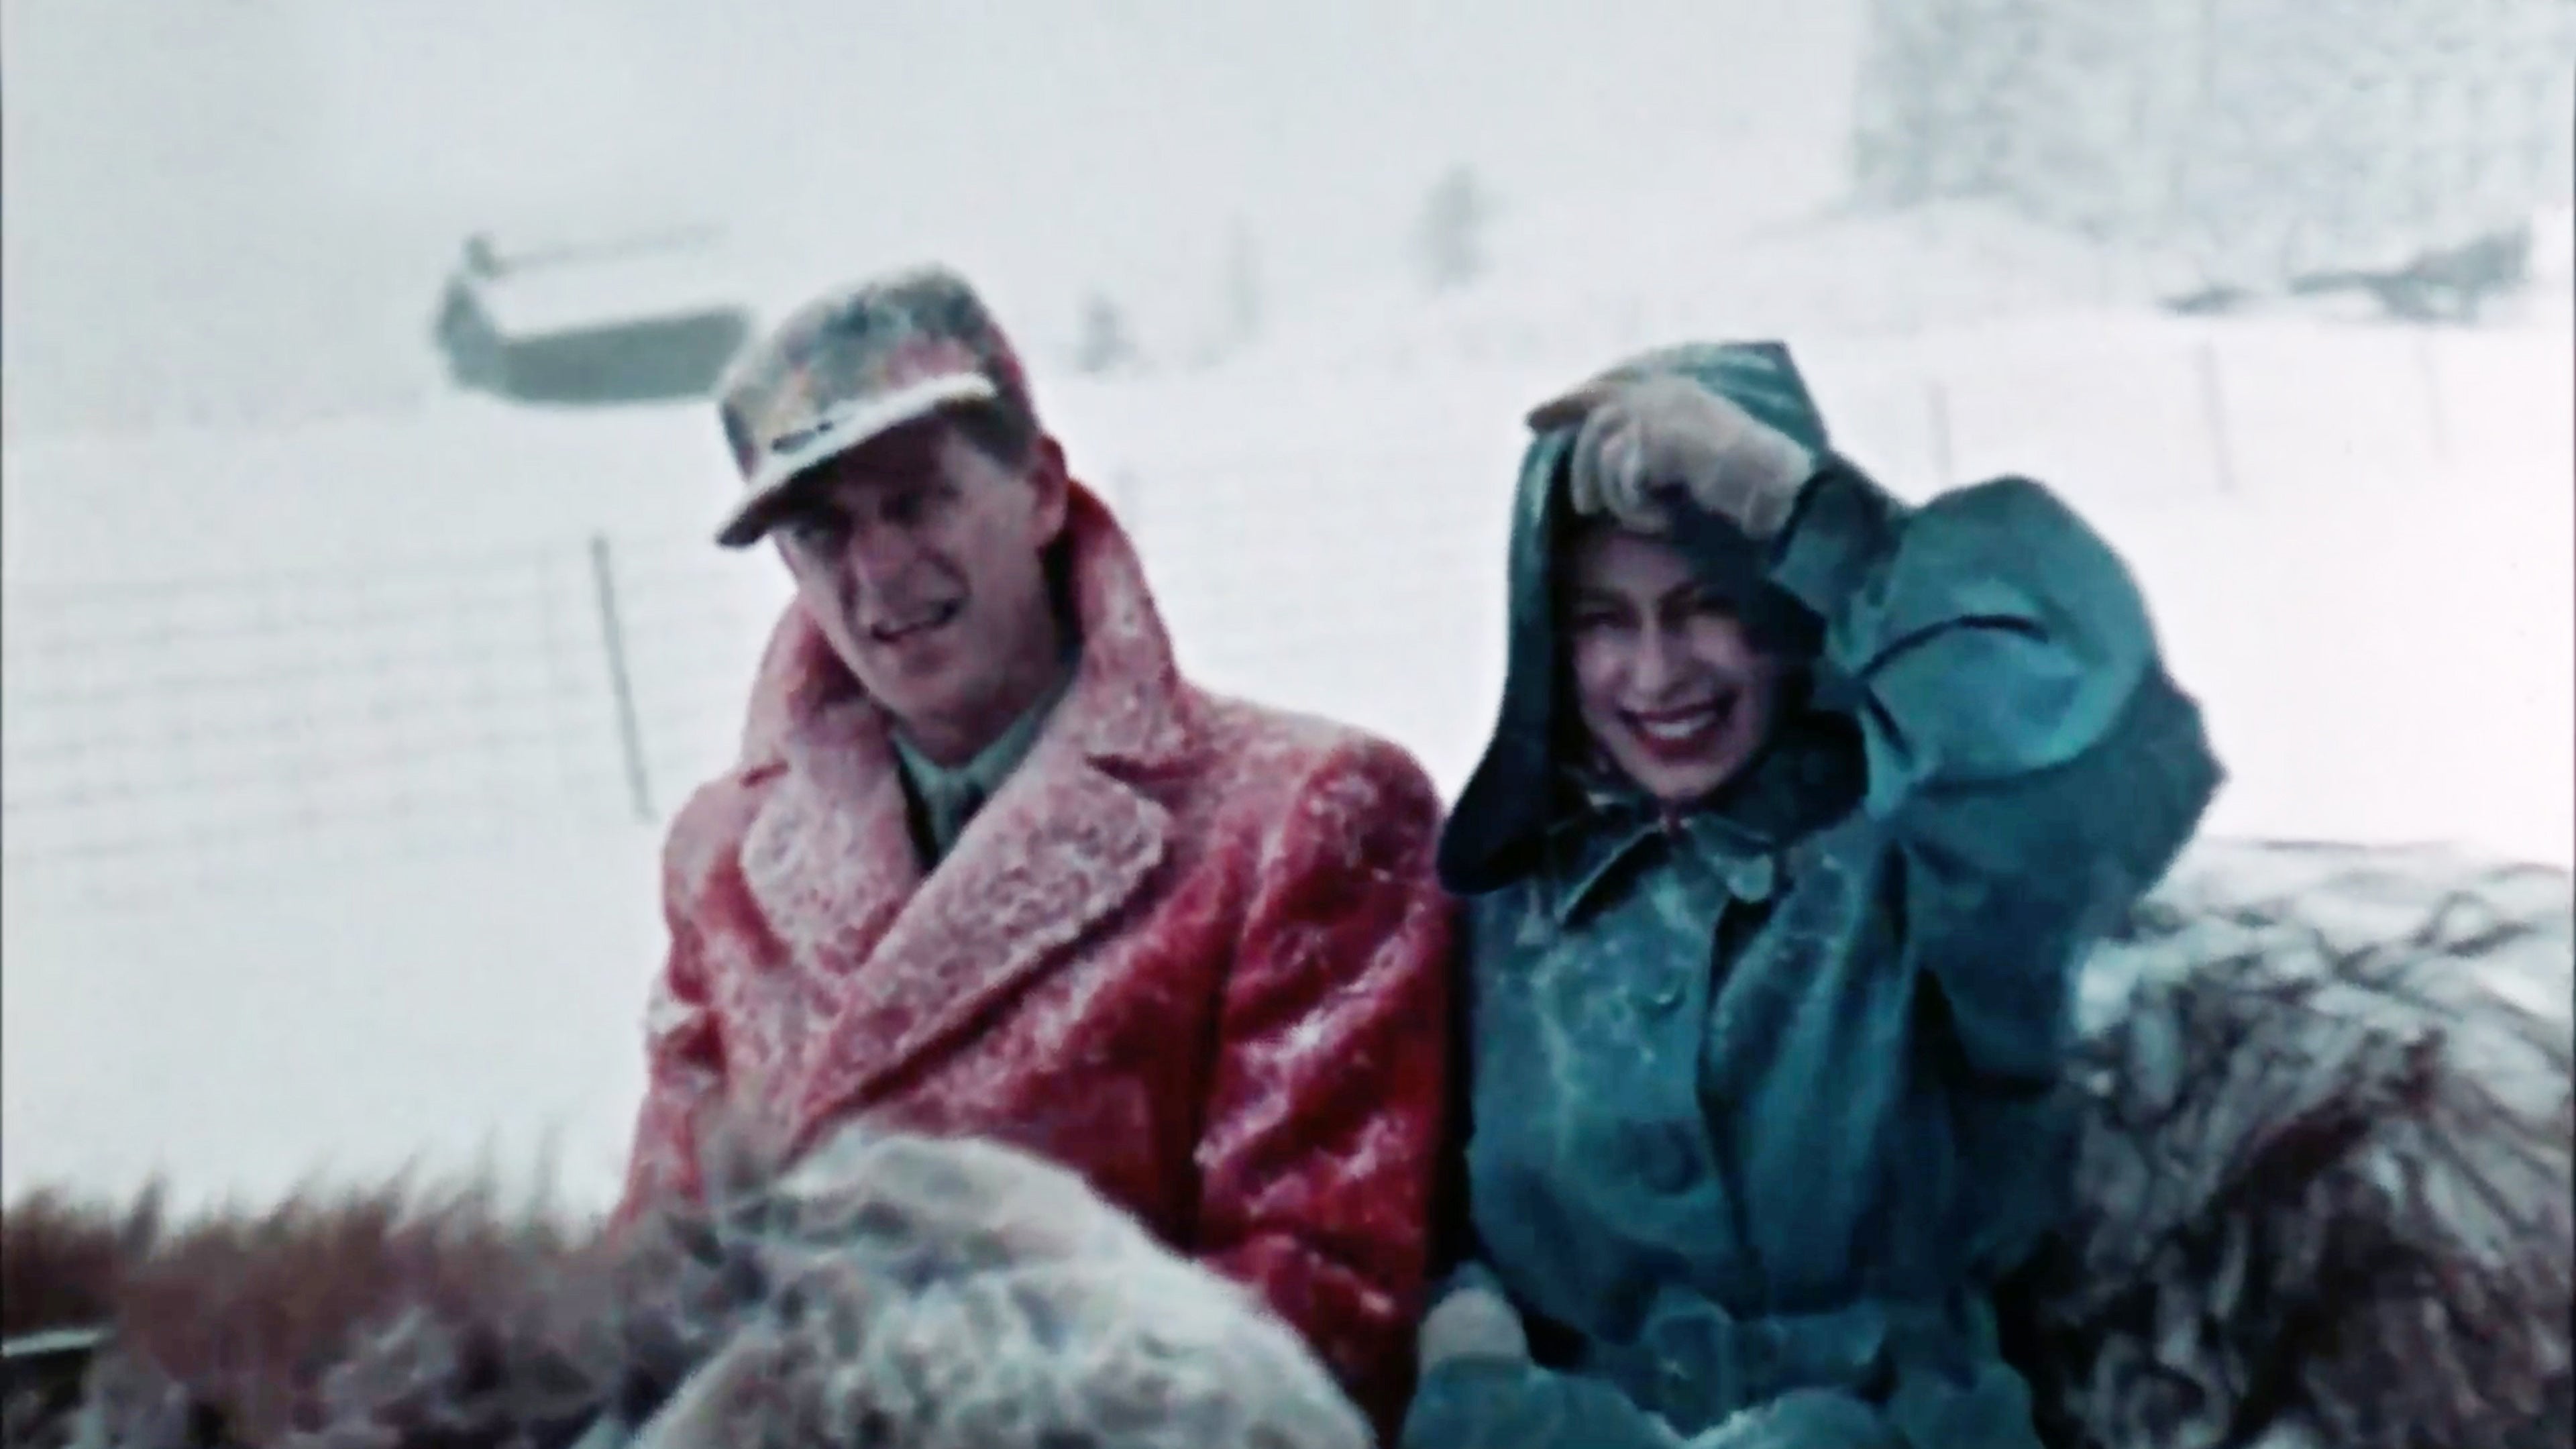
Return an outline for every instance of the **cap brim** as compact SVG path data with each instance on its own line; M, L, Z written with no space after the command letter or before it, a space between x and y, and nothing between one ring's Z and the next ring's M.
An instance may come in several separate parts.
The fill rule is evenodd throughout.
M825 413L792 447L768 453L746 484L746 496L717 533L716 541L725 548L742 548L758 542L773 527L800 484L814 469L891 431L950 407L998 401L1000 394L990 379L977 372L958 372L924 379L894 391L856 401Z

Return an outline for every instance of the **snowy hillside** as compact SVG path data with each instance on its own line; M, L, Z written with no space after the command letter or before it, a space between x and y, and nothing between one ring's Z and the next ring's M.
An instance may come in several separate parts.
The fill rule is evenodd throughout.
M1403 741L1454 791L1485 740L1500 683L1504 518L1525 407L1633 346L1711 335L1780 335L1795 343L1845 449L1905 494L2008 470L2037 473L2095 519L2138 569L2184 684L2202 697L2230 774L2214 830L2375 839L2451 838L2565 863L2576 835L2576 588L2569 551L2576 375L2564 272L2517 318L2479 329L2420 330L2320 317L2187 323L2138 310L2134 285L2062 240L1964 208L1891 220L1838 211L1828 38L1730 91L1731 118L1685 136L1669 118L1708 103L1699 76L1581 93L1591 166L1568 145L1504 190L1481 279L1433 300L1399 275L1390 234L1420 175L1473 140L1470 122L1427 105L1412 132L1399 79L1440 52L1437 35L1396 25L1326 147L1296 160L1273 217L1328 195L1347 171L1368 203L1275 248L1262 339L1206 369L1175 363L1205 312L1176 209L1064 232L1129 297L1169 293L1139 314L1157 365L1122 379L1068 377L1049 229L954 196L904 213L844 197L846 237L806 237L762 281L783 296L869 260L947 253L984 279L1036 362L1039 399L1084 476L1137 533L1184 663L1208 684L1355 720ZM708 544L732 485L707 409L512 410L441 391L420 373L365 369L361 403L263 427L212 404L194 426L14 431L7 444L0 783L7 810L0 1019L0 1191L53 1177L118 1187L165 1166L185 1195L273 1192L307 1171L365 1175L422 1152L448 1162L489 1145L514 1168L554 1141L567 1194L594 1203L611 1191L641 1082L640 1013L663 944L656 890L659 823L730 755L744 680L785 589L774 560ZM285 247L248 275L369 339L413 345L453 230L414 235L420 303L386 301L389 255ZM1039 136L1028 207L1080 211L1084 160L1149 156L1162 126L1132 58L1079 60L1134 90L1047 96L1127 149ZM123 367L204 367L207 354L30 342L12 310L10 370L112 404ZM1175 139L1170 193L1250 186L1224 169L1274 143L1258 105L1194 95L1219 139ZM177 338L257 351L310 320L269 298ZM1548 47L1588 33L1564 8L1515 59L1479 32L1516 96L1554 96ZM288 391L334 377L338 359L284 351L244 371ZM1324 68L1190 81L1277 100ZM1539 151L1554 122L1512 109L1509 145ZM150 310L102 283L80 303L130 321ZM221 268L167 262L172 297ZM1401 182L1359 159L1401 139ZM641 748L623 748L620 664ZM37 309L62 342L68 291ZM979 133L936 135L953 160Z

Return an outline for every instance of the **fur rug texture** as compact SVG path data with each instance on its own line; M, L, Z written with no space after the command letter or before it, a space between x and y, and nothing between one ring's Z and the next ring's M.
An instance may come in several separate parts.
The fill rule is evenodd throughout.
M345 1446L349 1449L677 1449L681 1446L880 1446L884 1449L1361 1449L1368 1431L1295 1337L1228 1284L1165 1252L1070 1174L1005 1147L851 1130L784 1170L716 1145L710 1207L648 1220L613 1242L587 1222L504 1205L486 1188L401 1188L172 1224L156 1209L38 1192L0 1212L0 1332L8 1337L0 1437L14 1446ZM2016 1356L2030 1371L2049 1441L2073 1449L2457 1449L2568 1444L2576 1423L2569 1345L2576 1300L2571 1013L2576 905L2568 873L2422 849L2220 842L2198 847L2086 969L2073 1091L2085 1106L2075 1221L2006 1298Z
M2413 1449L2566 1445L2576 1431L2569 1351L2576 1287L2570 1022L2576 903L2567 872L2416 848L2220 843L2190 852L2117 939L2090 960L2083 985L2083 1048L2070 1084L2086 1104L2073 1225L2028 1276L2023 1349L2053 1442L2111 1449L2202 1449L2246 1445Z
M470 1446L883 1446L888 1449L1182 1449L1364 1449L1367 1428L1295 1335L1232 1285L1164 1250L1072 1174L1012 1148L850 1129L781 1173L727 1159L710 1210L648 1220L615 1242L594 1240L558 1221L499 1213L487 1193L290 1204L271 1214L163 1230L148 1209L119 1219L39 1196L5 1216L6 1331L106 1322L114 1333L78 1382L12 1373L7 1443L175 1449L235 1444L466 1449Z

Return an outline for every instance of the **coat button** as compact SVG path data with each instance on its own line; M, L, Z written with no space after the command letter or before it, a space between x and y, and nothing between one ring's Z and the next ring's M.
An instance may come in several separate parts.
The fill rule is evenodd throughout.
M1772 858L1766 855L1751 858L1735 864L1728 873L1728 889L1737 899L1750 903L1758 903L1768 900L1777 887L1777 873Z
M1669 1358L1662 1358L1657 1363L1657 1379L1661 1398L1667 1410L1679 1404L1693 1386L1691 1374L1681 1363Z
M1648 1013L1659 1016L1667 1014L1680 1004L1687 992L1684 982L1677 977L1669 977L1644 995L1643 1004Z
M1676 1194L1695 1187L1702 1179L1701 1163L1685 1131L1671 1122L1631 1124L1627 1130L1628 1140L1625 1156L1636 1176L1649 1190L1662 1194Z

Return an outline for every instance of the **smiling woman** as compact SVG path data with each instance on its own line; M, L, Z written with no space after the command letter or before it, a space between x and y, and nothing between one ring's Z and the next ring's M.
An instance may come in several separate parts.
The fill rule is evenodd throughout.
M1711 794L1740 772L1770 736L1785 667L1775 642L1758 639L1740 607L1742 590L1705 576L1682 551L1657 538L1604 523L1582 529L1568 549L1568 650L1578 718L1611 763L1669 806L1684 807Z
M1824 423L1783 345L1732 342L1634 358L1531 414L1510 551L1511 655L1499 725L1441 839L1443 880L1470 900L1467 1176L1473 1247L1424 1329L1422 1382L1403 1435L1409 1449L1508 1443L1648 1449L2038 1449L2029 1386L2002 1353L1992 1287L2027 1259L2062 1207L2069 1107L2047 1089L2063 1064L2062 1024L2081 954L2172 863L2219 780L2193 703L2164 673L2142 603L2117 556L2054 497L2028 480L1997 480L1909 509L1828 446Z

